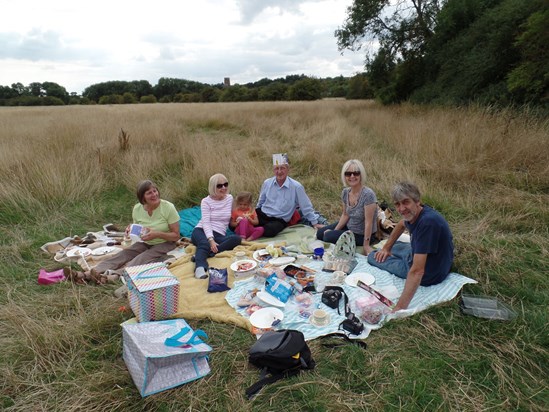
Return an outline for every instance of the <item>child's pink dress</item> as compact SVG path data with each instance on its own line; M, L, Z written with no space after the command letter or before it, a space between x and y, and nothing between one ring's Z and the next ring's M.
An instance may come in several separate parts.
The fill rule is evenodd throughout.
M250 210L244 211L237 209L233 209L231 218L236 220L237 217L244 217L237 225L234 231L239 236L244 239L250 238L250 240L255 240L262 236L264 232L264 228L259 226L253 226L245 216L249 214L252 219L257 219L257 214L255 210L251 211Z

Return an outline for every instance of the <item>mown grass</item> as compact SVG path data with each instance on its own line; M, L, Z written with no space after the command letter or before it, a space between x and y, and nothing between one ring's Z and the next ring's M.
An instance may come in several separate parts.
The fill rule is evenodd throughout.
M1 108L0 113L0 255L2 266L0 305L0 408L10 411L47 410L257 411L284 410L337 411L376 410L513 410L543 411L549 403L548 380L548 291L547 284L549 220L549 124L544 120L505 111L496 113L476 108L454 110L411 106L382 107L370 102L323 101L306 103L178 104L120 106L29 108ZM455 270L480 282L466 287L466 291L498 297L515 309L519 316L512 322L491 321L461 315L455 300L404 320L391 322L370 335L366 352L355 346L325 347L323 339L310 342L317 369L266 387L252 402L244 400L244 389L258 379L257 370L248 366L246 352L255 339L245 330L204 320L190 323L207 331L214 349L210 361L212 373L202 380L143 399L139 396L121 358L121 322L131 317L127 304L111 295L114 287L77 287L68 283L45 287L36 283L39 268L54 269L58 265L38 250L42 244L71 235L82 235L109 222L124 225L130 220L136 182L149 177L158 183L163 197L174 202L179 209L195 205L207 193L208 176L220 171L230 179L232 193L248 189L256 195L263 180L271 174L271 153L288 152L292 163L291 175L303 182L317 210L334 220L340 211L340 167L348 158L360 158L367 168L368 184L386 202L392 185L403 177L416 181L425 194L424 200L441 211L451 224L456 244ZM118 135L122 128L131 137L129 150L119 150Z

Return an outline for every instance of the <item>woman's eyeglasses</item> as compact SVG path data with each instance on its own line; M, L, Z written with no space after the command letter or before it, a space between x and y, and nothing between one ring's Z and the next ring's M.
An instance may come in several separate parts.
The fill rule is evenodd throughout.
M226 183L221 183L216 185L217 189L220 189L224 187L227 188L229 186L229 182L224 182Z
M347 171L345 173L344 171L344 175L347 177L354 176L360 176L361 174L361 172L359 171Z

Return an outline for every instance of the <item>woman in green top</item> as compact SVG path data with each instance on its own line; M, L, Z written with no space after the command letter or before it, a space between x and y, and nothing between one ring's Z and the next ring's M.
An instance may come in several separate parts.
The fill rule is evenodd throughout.
M139 203L134 206L132 214L133 223L143 226L139 241L124 249L110 258L100 263L90 271L78 275L86 280L91 279L98 283L106 283L108 278L103 275L121 275L120 270L127 266L134 266L163 261L167 258L167 253L176 247L176 241L180 238L179 215L174 205L166 200L160 199L160 194L156 185L151 180L144 180L137 185L137 196ZM129 233L130 225L126 229L126 234Z

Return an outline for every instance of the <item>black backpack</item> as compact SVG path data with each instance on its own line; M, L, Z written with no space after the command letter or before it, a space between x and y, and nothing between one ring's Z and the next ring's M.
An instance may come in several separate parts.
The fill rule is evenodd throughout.
M302 332L295 330L280 330L267 332L261 336L259 340L250 348L249 355L249 362L261 369L260 380L246 390L246 394L249 400L264 386L286 377L297 375L303 369L314 369L315 364Z

